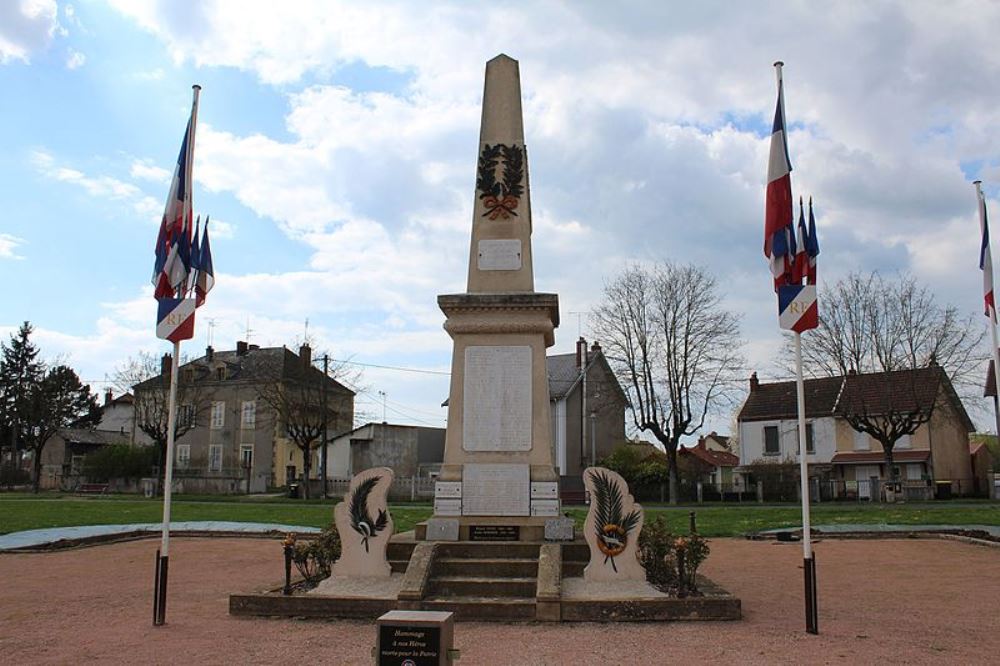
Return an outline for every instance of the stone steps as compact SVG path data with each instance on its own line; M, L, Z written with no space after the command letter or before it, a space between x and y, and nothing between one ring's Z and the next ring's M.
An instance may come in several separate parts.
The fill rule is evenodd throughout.
M536 605L533 596L529 598L508 597L504 598L469 596L432 597L424 598L421 604L422 610L450 611L454 613L457 620L465 621L472 620L534 620L536 615Z
M479 558L439 557L434 560L434 572L442 576L458 576L465 575L472 576L484 573L498 577L532 577L537 576L538 564L537 558Z
M430 583L430 595L437 598L468 597L525 598L534 598L536 592L537 580L536 576L526 577L498 577L481 575L479 576L432 576Z
M502 558L511 559L530 558L537 559L540 547L540 543L512 542L464 542L440 542L436 544L436 557L441 558Z

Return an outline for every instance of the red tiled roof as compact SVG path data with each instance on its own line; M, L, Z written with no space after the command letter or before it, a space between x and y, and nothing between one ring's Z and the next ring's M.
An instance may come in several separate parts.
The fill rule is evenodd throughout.
M685 447L681 446L678 451L679 454L690 454L714 467L736 467L739 463L739 457L731 453L712 450L705 448L703 442L694 447Z
M875 452L846 452L836 453L831 460L831 464L862 464L879 463L885 461L885 454L881 451ZM893 454L893 462L925 462L930 459L930 450L907 450L905 451L895 450Z

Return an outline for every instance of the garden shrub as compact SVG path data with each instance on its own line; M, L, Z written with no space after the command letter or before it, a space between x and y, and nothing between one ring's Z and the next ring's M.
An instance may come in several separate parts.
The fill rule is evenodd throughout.
M697 570L709 555L709 547L706 540L697 533L679 536L672 534L663 516L659 516L654 520L644 525L640 533L637 557L645 570L647 581L659 590L682 597L691 594L697 594Z
M333 563L341 556L341 541L335 525L331 525L320 533L316 539L295 543L293 554L293 562L302 576L310 585L314 585L331 575Z
M83 466L83 473L90 482L106 482L112 479L136 479L151 475L153 467L158 461L158 452L156 448L151 446L134 446L126 444L112 444L86 455Z

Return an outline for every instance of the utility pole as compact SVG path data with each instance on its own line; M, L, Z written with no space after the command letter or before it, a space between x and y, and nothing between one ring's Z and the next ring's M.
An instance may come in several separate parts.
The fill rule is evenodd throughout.
M329 359L328 354L325 353L323 359L323 375L321 387L321 394L323 419L322 436L322 447L320 453L320 475L322 487L322 495L323 499L327 499L327 487L328 425L329 413L327 401L327 392L328 365ZM308 328L308 319L306 325Z
M382 407L383 405L382 415L383 417L382 422L385 423L387 422L386 417L386 403L387 393L379 389L378 393L382 398Z

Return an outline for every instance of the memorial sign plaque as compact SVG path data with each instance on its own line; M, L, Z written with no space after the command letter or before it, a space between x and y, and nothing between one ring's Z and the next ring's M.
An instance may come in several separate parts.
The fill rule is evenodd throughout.
M462 494L461 486L461 482L443 482L439 481L435 483L435 498L461 498Z
M394 610L384 614L377 621L377 665L382 666L442 666L451 662L447 653L453 648L453 618L451 612L411 611Z
M435 515L444 516L458 516L462 515L462 499L439 498L435 498L434 503L434 511Z
M469 525L469 541L518 541L520 537L520 527L508 525Z
M462 443L465 451L529 451L532 447L532 351L530 346L470 346L465 349L464 399Z
M497 516L530 516L530 469L528 465L516 464L465 464L463 473L462 515Z
M521 241L517 239L498 239L496 240L481 240L478 244L478 270L519 270L521 266Z

